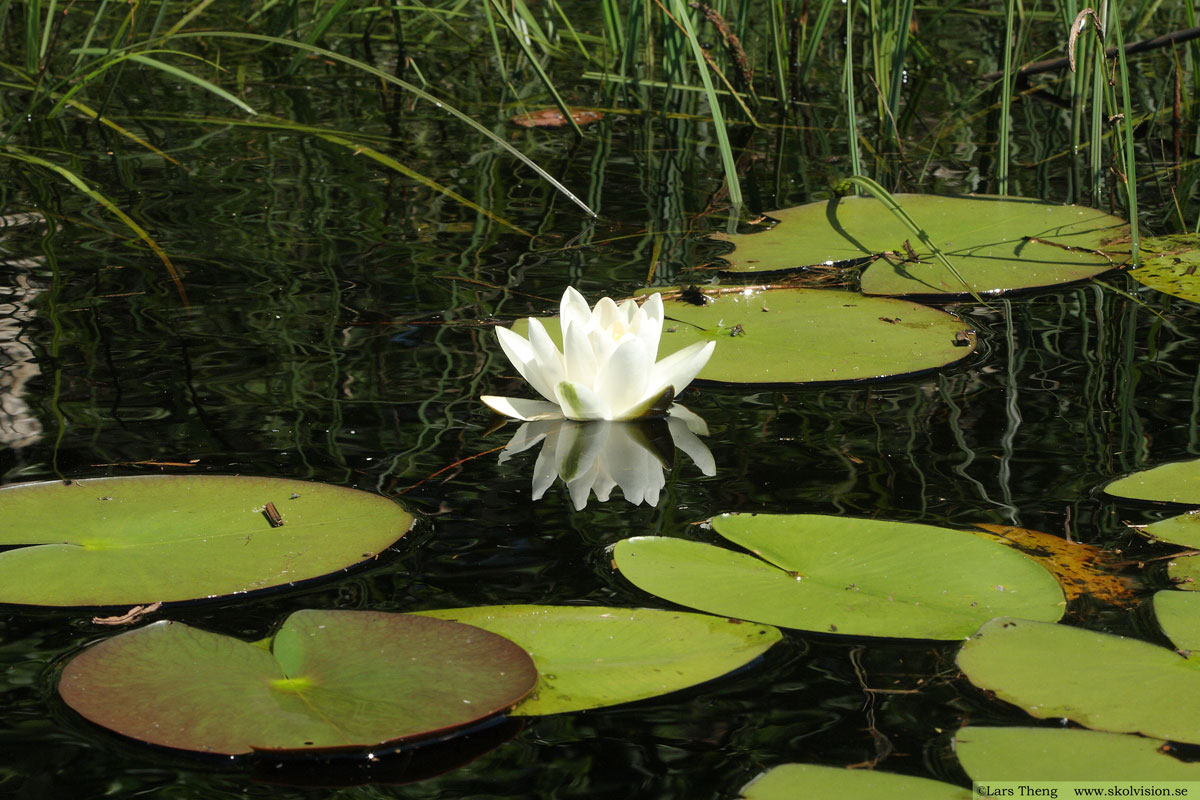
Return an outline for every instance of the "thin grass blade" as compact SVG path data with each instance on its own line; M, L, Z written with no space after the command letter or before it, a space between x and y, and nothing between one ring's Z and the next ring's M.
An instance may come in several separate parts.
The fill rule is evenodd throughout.
M587 205L538 164L493 132L461 111L414 85L365 63L341 54L308 44L260 34L228 31L197 31L177 34L174 38L228 38L262 42L305 50L353 67L387 82L400 87L460 120L486 137L524 163L590 216L597 216Z
M67 168L36 156L21 151L11 147L6 147L0 151L0 156L49 169L102 206L129 228L158 256L166 268L184 305L189 306L187 295L179 273L166 253L150 235L149 233L123 211L105 195L87 185L82 178Z

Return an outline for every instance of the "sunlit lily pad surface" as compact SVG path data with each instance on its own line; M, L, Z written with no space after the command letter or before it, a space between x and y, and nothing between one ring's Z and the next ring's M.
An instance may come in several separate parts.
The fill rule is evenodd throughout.
M1200 547L1200 511L1192 511L1143 526L1141 531L1157 540L1176 544L1191 548Z
M0 602L60 606L124 605L197 599L283 586L335 572L374 558L408 531L414 518L394 501L369 493L331 485L276 478L174 475L91 479L14 485L0 489L1 545L13 548L0 552ZM278 516L273 523L266 505L271 504Z
M1064 594L1055 579L1037 563L1018 552L969 533L925 525L813 515L726 514L713 519L713 528L728 540L750 551L754 556L703 543L668 537L636 537L618 542L613 553L618 571L639 588L675 603L726 616L817 632L864 636L933 639L963 639L988 620L998 615L1017 614L1032 619L1057 620L1065 610Z
M732 383L791 383L834 382L877 379L940 368L969 356L975 349L975 334L960 318L945 312L903 300L867 297L843 291L803 289L764 289L760 287L706 287L700 306L683 298L677 291L663 295L666 317L660 347L660 359L698 341L715 340L718 345L698 379ZM561 347L561 334L556 320L547 320L547 331ZM527 323L520 319L513 328L524 335Z
M743 787L739 796L740 800L794 800L798 798L844 798L851 800L891 797L912 798L916 800L971 800L971 790L941 781L868 769L849 769L813 764L783 764L765 772Z
M1200 547L1200 512L1195 510L1146 525L1141 528L1143 533L1159 541L1175 544L1194 549ZM1182 554L1174 557L1168 562L1168 575L1175 581L1178 588L1192 591L1200 590L1200 556Z
M1143 501L1187 504L1200 504L1200 460L1191 460L1164 464L1120 478L1105 486L1105 492L1111 496Z
M1012 780L1015 774L1025 781L1100 781L1163 780L1200 781L1200 763L1188 763L1164 751L1165 741L1146 737L1086 730L1024 727L991 727L969 726L958 730L954 740L955 752L963 768L973 780Z
M488 717L514 705L532 689L537 677L535 667L523 649L504 638L472 626L418 616L365 611L308 611L292 614L266 647L172 622L159 622L103 641L84 650L64 667L58 689L66 704L90 721L132 738L171 748L234 755L260 750L317 750L335 748L367 748L382 743L444 732Z
M1196 273L1200 264L1200 234L1176 234L1166 236L1143 239L1141 243L1142 253L1140 266L1130 271L1130 275L1142 284L1164 293L1173 295L1195 303L1200 303L1200 276Z
M895 197L912 219L948 257L970 289L932 257L916 236L879 201L872 197L843 197L770 212L779 224L766 232L714 237L732 242L736 250L723 256L732 272L773 271L874 258L861 279L863 293L887 295L942 295L989 294L1063 284L1085 279L1120 266L1129 249L1114 243L1129 234L1125 221L1095 209L1010 197L901 194Z
M1178 556L1172 559L1168 566L1168 575L1176 584L1177 588L1190 591L1200 591L1200 556L1189 555L1187 556Z
M1153 599L1153 607L1156 618L1162 630L1176 647L1200 659L1200 593L1164 590L1156 593Z
M964 645L956 660L969 681L1041 719L1065 718L1092 729L1121 733L1132 733L1189 743L1200 743L1200 660L1188 659L1170 649L1139 640L1062 625L1019 619L999 618L984 625Z
M660 695L719 677L755 659L782 637L777 628L745 623L739 624L723 618L677 611L596 607L523 606L478 607L421 612L426 615L475 625L515 641L529 652L540 672L536 690L512 712L517 715L551 714L618 704Z

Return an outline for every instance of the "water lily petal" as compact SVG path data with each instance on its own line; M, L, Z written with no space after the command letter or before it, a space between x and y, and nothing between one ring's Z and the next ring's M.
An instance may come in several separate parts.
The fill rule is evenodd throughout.
M642 303L638 315L631 329L643 342L653 358L657 357L665 313L660 293L654 293ZM682 387L677 387L678 392Z
M542 420L561 419L563 414L559 404L538 400L484 395L480 399L495 411L503 415L529 422Z
M603 298L590 310L580 292L568 286L560 302L560 326L564 337L561 351L553 343L540 320L530 318L528 340L507 329L496 330L501 346L518 371L547 400L559 406L561 416L576 420L622 420L665 415L674 397L691 382L710 357L716 343L698 343L654 364L661 338L665 313L661 293L651 294L640 306L632 299L618 305L610 298ZM553 418L553 412L534 401L489 397L484 400L499 412L525 420Z
M620 313L620 317L623 321L626 328L631 327L640 308L636 301L631 298L622 302L618 307Z
M566 484L576 510L581 510L586 506L590 491L603 470L602 465L607 434L604 423L593 422L587 423L565 422L555 449L555 456L558 472Z
M647 391L652 394L656 393L668 385L674 388L675 394L679 394L695 377L708 361L715 347L714 340L703 343L696 343L660 360L655 366L653 376Z
M707 424L703 418L691 411L681 404L675 403L670 408L667 413L669 418L677 419L685 424L687 428L690 432L699 436L709 436L709 430Z
M545 493L558 477L557 469L554 458L556 444L561 428L562 420L558 420L558 426L553 433L546 438L545 443L540 450L534 466L532 482L532 500L541 500Z
M618 340L613 339L607 332L596 329L588 330L587 337L595 359L597 371L601 371L610 359L618 344Z
M588 387L569 381L563 381L556 388L556 396L562 415L571 420L601 420L610 419L610 411L603 399Z
M586 327L591 318L591 312L584 297L572 287L567 287L560 301L560 323L563 330L576 324Z
M568 482L591 475L604 449L605 435L603 422L581 422L568 420L562 423L561 433L555 447L555 460L559 476Z
M573 325L564 332L564 357L565 381L582 385L590 388L595 386L595 380L598 366L596 356L587 331L581 326Z
M557 420L545 420L523 423L505 446L498 459L498 463L503 464L513 456L526 450L545 439L550 434L556 432L561 424L561 419Z
M654 366L655 353L647 351L642 339L632 336L626 336L620 341L609 359L600 368L594 384L607 402L615 419L625 418L626 412L644 398Z
M605 455L605 463L627 501L636 505L648 500L651 505L656 505L659 491L665 483L663 465L647 436L647 428L635 423L613 424L613 433L609 438Z
M527 373L529 365L536 362L536 355L529 341L507 328L497 327L495 331L498 340L504 353L522 376L528 381Z
M598 501L603 502L607 502L611 495L612 489L616 487L617 483L607 474L601 474L596 479L592 487Z
M554 387L566 377L563 362L563 356L547 332L542 322L535 318L530 318L528 322L529 330L529 340L536 362L528 367L526 378L533 388L550 401L555 401Z
M613 335L619 336L626 326L624 315L613 300L608 297L603 297L596 304L593 310L591 323L594 327Z
M627 409L618 417L614 415L613 419L628 420L635 420L639 419L665 416L674 399L674 389L668 386L656 395L647 395L644 400Z
M677 405L672 407L672 411L667 421L674 445L684 452L696 465L704 475L711 477L716 475L715 460L706 445L696 436L694 431L689 424L675 414L674 410L681 407Z

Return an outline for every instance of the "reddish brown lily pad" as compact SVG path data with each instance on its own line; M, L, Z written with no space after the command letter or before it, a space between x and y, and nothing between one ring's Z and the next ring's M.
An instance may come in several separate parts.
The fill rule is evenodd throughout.
M177 749L234 755L263 751L313 751L355 749L449 732L511 708L532 689L538 674L527 652L511 641L473 626L413 615L365 611L305 611L293 614L268 642L252 643L172 622L159 622L107 639L83 651L65 666L57 689L69 707L94 723L136 740Z

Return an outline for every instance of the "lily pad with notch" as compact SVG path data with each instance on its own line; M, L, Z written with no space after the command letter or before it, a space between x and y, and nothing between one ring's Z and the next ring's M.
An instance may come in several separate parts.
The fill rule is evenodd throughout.
M1194 550L1200 547L1200 510L1193 510L1186 513L1143 526L1136 526L1142 533L1158 541L1180 545ZM1200 555L1182 553L1171 558L1167 565L1168 576L1177 583L1177 588L1193 591L1200 590Z
M1089 278L1120 266L1127 258L1128 224L1120 218L1086 207L1049 204L1028 198L975 195L951 196L900 194L894 197L937 247L943 251L970 288L931 256L908 228L873 197L848 196L768 213L780 222L772 229L757 233L713 236L736 245L734 251L723 256L733 273L775 271L872 258L861 279L862 292L871 295L969 297L971 290L982 295L1064 284Z
M336 572L377 557L411 528L414 517L393 501L367 492L306 481L262 477L159 475L18 484L0 489L0 514L6 521L0 536L0 560L0 603L58 606L120 606L210 598L283 586Z
M791 763L777 766L759 775L741 789L738 800L792 800L796 798L843 798L847 800L874 800L881 797L903 797L915 800L970 800L974 796L970 790L945 782L925 778L870 769L850 769L817 764Z
M1200 460L1189 460L1163 464L1119 478L1106 486L1103 491L1110 496L1147 502L1195 505L1200 505Z
M1154 594L1153 605L1155 616L1163 632L1179 650L1190 658L1200 659L1200 593L1183 591L1162 590Z
M951 314L908 301L889 298L869 298L845 291L805 289L770 289L760 286L705 286L701 306L684 299L683 292L662 292L666 317L659 347L660 359L697 342L716 341L716 348L697 379L727 383L809 383L877 380L939 369L973 354L976 344L975 334L963 320ZM556 318L544 320L550 337L561 347L561 334ZM519 319L513 329L524 335L528 323Z
M620 541L614 547L615 566L632 584L663 599L707 612L779 626L840 635L928 639L963 639L994 616L1017 614L1031 619L1058 620L1066 609L1063 592L1051 574L1024 554L969 533L926 525L819 515L726 514L713 519L713 527L721 536L751 551L752 555L694 541L664 537L637 537Z
M1068 626L1024 619L998 618L985 624L964 644L957 657L958 666L972 683L1040 719L1066 718L1090 729L1133 734L1200 745L1200 660L1182 657L1171 649L1135 639Z
M535 691L511 712L515 715L541 715L581 710L636 701L672 692L720 677L751 662L782 638L775 627L736 622L719 617L678 611L601 607L570 607L515 605L425 611L420 614L472 624L509 638L526 649L538 667L540 677Z
M1164 740L1126 734L1078 729L967 726L957 731L954 741L955 752L964 770L974 781L1006 781L1019 774L1021 781L1200 781L1200 764L1186 762L1172 756L1170 745Z
M65 703L88 720L130 738L174 749L235 755L257 751L316 752L367 748L449 732L507 710L521 700L536 683L536 667L522 648L504 638L469 625L413 615L366 611L304 611L293 613L274 636L263 642L252 643L164 620L105 640L82 651L65 665L57 688Z

